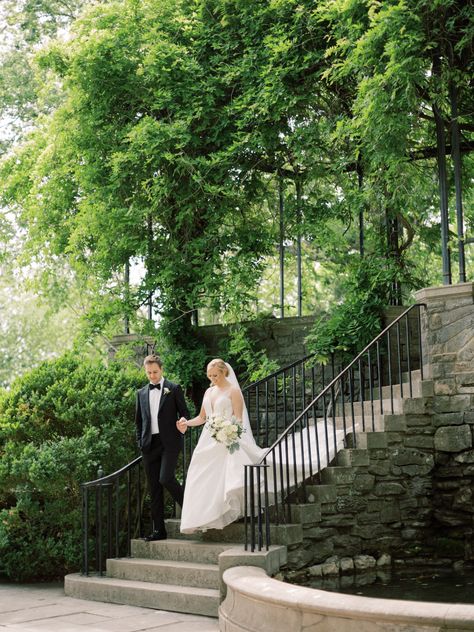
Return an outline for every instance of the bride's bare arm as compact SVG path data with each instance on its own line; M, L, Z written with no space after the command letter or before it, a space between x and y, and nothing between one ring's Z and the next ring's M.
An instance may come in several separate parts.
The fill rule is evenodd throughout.
M189 420L186 420L185 423L187 427L192 427L201 425L205 423L206 421L206 414L203 406L202 406L199 414L195 417Z
M206 414L205 409L203 403L199 414L195 417L189 420L187 420L183 417L176 422L177 427L180 432L184 433L188 427L192 427L202 425L206 422ZM204 396L207 394L207 390Z
M244 403L242 394L240 390L241 389L233 388L232 389L230 394L232 403L233 411L234 416L236 417L240 424L242 424L243 406Z

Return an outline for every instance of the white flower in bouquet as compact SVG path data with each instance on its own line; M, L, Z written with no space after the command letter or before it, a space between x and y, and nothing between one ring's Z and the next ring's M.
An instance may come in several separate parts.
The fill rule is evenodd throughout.
M212 437L218 442L226 446L230 453L232 453L239 449L239 440L244 430L234 415L230 418L225 418L219 415L215 415L208 417L206 425Z

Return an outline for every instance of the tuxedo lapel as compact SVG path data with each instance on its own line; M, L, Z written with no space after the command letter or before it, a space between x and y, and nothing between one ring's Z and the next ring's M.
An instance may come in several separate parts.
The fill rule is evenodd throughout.
M149 401L149 389L148 385L140 390L140 405L142 413L142 417L146 424L146 427L149 428L151 427L151 415Z
M165 399L171 395L169 384L165 379L162 386L162 391L158 412L158 416L159 414L161 409L165 401Z

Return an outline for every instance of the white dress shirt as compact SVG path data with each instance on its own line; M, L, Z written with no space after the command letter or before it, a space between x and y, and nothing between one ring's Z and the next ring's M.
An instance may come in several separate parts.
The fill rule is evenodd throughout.
M159 433L158 418L158 414L160 403L161 398L163 390L164 379L163 377L159 383L161 387L160 389L154 388L149 391L149 399L151 419L151 434L153 435Z

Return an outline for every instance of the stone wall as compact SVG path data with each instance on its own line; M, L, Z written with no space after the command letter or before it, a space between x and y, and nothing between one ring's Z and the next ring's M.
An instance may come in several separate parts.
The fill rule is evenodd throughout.
M269 358L276 361L282 367L302 358L309 353L305 340L309 333L315 321L315 316L306 316L278 319L273 317L254 323L248 323L250 338L255 342L257 350L264 349ZM133 334L122 334L112 337L109 348L109 357L114 358L117 352L123 345L127 344L134 347L135 352L134 358L139 365L144 356L153 344L153 338L149 336L144 337ZM220 355L223 344L228 335L228 327L221 325L196 326L195 331L198 338L204 342L208 350L209 357L216 357ZM383 328L392 321L407 307L389 306L384 309ZM414 313L410 318L410 328L413 332L417 327L416 317ZM402 334L402 353L406 355L403 338ZM396 341L394 336L391 346L395 347ZM392 353L395 358L396 351L394 347Z
M348 448L338 455L338 464L323 470L321 484L310 488L311 494L309 500L320 506L317 519L303 524L303 544L289 552L289 569L324 561L331 556L346 557L364 553L378 557L385 552L399 558L437 557L437 531L434 519L432 476L435 469L433 416L429 410L434 398L426 394L430 384L425 384L425 397L410 400L403 414L386 415L387 431L358 435L359 443L358 448Z
M474 520L474 370L474 283L465 283L452 286L426 289L417 293L417 301L426 303L427 307L423 317L423 343L428 352L426 356L426 371L433 381L434 395L432 414L435 466L433 474L433 517L437 532L439 549L466 559L474 559L474 540L473 536Z
M440 563L474 559L474 365L474 283L444 288L430 288L419 293L417 299L427 305L423 318L423 334L425 353L425 378L418 396L404 401L402 412L385 416L385 431L359 434L357 449L347 449L338 455L338 462L321 473L321 485L312 486L309 501L314 504L305 511L309 520L303 522L303 542L292 546L288 556L290 569L324 561L331 556L352 556L363 553L377 557L384 553L400 559L436 560Z
M257 324L248 323L250 337L256 344L257 349L265 350L270 359L277 361L281 367L285 366L309 354L305 340L315 322L315 316L306 316L304 317L294 317L282 319L270 318L261 321ZM211 356L219 355L222 343L228 335L227 327L219 325L197 327L196 332L200 339L205 342ZM382 326L387 326L407 308L403 306L387 306L384 311ZM414 313L409 320L409 326L412 332L417 329L417 317ZM404 335L402 331L402 354L407 355L404 346ZM393 347L397 343L394 336L392 343ZM396 354L396 350L392 348L394 358ZM416 351L412 355L416 360Z
M307 355L309 351L305 343L305 339L308 335L316 319L312 316L294 317L282 319L272 318L258 321L258 325L251 323L243 323L248 325L250 338L255 342L257 349L264 349L270 359L277 361L280 366L285 366ZM223 343L228 336L228 327L220 325L212 325L195 328L199 338L205 343L210 357L220 356Z

